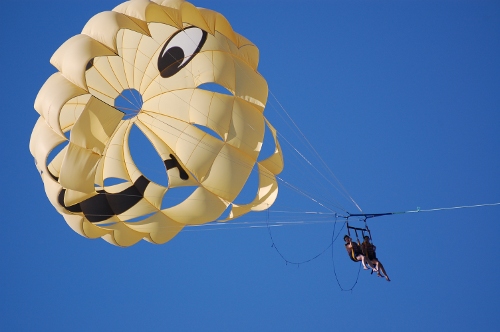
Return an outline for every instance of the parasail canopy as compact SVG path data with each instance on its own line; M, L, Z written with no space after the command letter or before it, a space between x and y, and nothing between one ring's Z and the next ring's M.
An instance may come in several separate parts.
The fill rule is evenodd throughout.
M46 80L35 100L35 109L40 115L31 135L30 149L42 178L47 196L52 204L73 230L85 237L102 239L119 246L130 246L143 239L158 244L167 242L187 225L197 225L213 221L227 214L227 219L233 219L249 212L266 210L274 203L278 192L276 177L283 169L283 158L276 131L263 115L268 95L267 82L257 71L259 53L256 46L233 30L228 21L220 14L207 9L197 8L183 0L132 0L119 5L111 11L99 13L89 20L80 34L69 39L55 52L50 61L59 70ZM130 133L133 128L140 130L147 138L161 159L168 178L168 185L156 183L142 173L130 151ZM234 203L255 167L259 178L255 197L251 203L239 205ZM185 200L167 208L161 207L168 191L187 186L195 188ZM259 158L267 125L274 142L274 153L263 160ZM231 93L225 94L202 88L209 83L220 85Z

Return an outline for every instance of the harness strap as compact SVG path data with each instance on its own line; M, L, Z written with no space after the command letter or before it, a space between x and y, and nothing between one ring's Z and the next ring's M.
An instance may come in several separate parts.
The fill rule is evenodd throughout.
M352 261L357 262L359 261L355 258L354 254L355 256L354 251L354 249L351 250L351 255L348 256L352 259L350 260L354 260Z

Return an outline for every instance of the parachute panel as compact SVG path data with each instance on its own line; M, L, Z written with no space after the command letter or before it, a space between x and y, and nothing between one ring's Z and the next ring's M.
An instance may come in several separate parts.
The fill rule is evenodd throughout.
M135 31L142 34L150 35L145 22L138 23L141 21L134 20L123 14L111 11L108 11L97 14L89 20L82 30L82 34L88 36L104 45L115 53L117 53L117 35L120 30L125 29Z
M135 223L128 226L132 229L149 235L144 239L150 242L156 244L162 244L167 242L177 235L185 226L184 224L176 222L169 218L162 212L157 212L155 214L140 222Z
M87 86L85 78L85 73L93 58L101 56L113 56L115 53L99 42L84 34L80 34L71 38L58 48L50 60L51 64L59 70L65 78L77 86L87 91Z
M259 185L258 190L254 199L251 203L243 205L239 205L233 204L229 216L226 220L230 220L241 216L252 211L262 211L267 209L273 204L277 197L278 193L278 185L275 176L268 170L259 163L258 165L259 177Z
M176 206L163 210L163 213L171 219L179 223L190 225L199 225L216 220L226 209L229 204L221 199L221 198L202 187L195 190L191 196L190 196L184 201Z
M35 100L35 108L51 129L62 137L65 137L61 128L60 115L62 109L66 103L76 97L87 94L87 91L77 86L69 81L60 73L55 73L44 83Z

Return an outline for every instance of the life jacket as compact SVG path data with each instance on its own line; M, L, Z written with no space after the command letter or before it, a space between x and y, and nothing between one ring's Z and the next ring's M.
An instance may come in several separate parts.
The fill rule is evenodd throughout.
M349 256L354 262L358 262L357 258L356 257L362 254L362 251L358 243L354 242L351 241L352 250L351 251L349 255Z

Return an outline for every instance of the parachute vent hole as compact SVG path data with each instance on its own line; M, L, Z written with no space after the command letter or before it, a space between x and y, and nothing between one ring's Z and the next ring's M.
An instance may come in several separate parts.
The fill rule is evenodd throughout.
M196 186L187 186L185 187L181 187L169 188L163 197L161 209L166 209L177 205L183 202L189 198L198 187Z
M114 103L114 107L125 114L123 119L126 120L135 117L141 110L143 105L143 101L142 96L138 90L134 89L126 89L121 92L119 96L115 99Z
M50 164L62 150L68 146L69 142L67 141L64 142L56 146L49 154L47 158L46 164L47 166L50 165ZM69 137L69 134L68 135Z
M145 177L149 180L165 187L168 187L168 178L164 163L160 156L155 149L149 140L137 126L133 125L130 132L128 141L131 155L136 166Z
M219 216L218 220L221 221L222 221L228 218L230 213L232 209L232 204L229 204L225 211L220 215L222 216Z
M155 214L157 212L153 212L153 213L146 214L132 219L126 220L127 223L136 223L144 220Z
M234 201L235 204L240 205L248 204L252 202L255 198L257 194L259 186L259 177L258 166L255 164L245 184L239 194Z
M105 221L103 222L96 222L92 224L97 225L101 227L109 227L114 225L118 223L114 222Z
M104 187L109 187L111 186L116 185L127 182L129 181L123 179L117 178L106 178L104 181Z
M219 140L224 141L222 137L217 133L213 130L205 126L196 124L193 124L194 126L208 134L214 137Z
M214 92L227 95L233 96L233 93L226 88L221 85L216 83L210 82L211 83L206 83L202 84L197 87L198 89L202 89L208 91Z
M276 149L276 144L273 136L270 130L266 124L265 129L263 144L259 154L258 161L261 161L266 159L270 157L275 153Z

